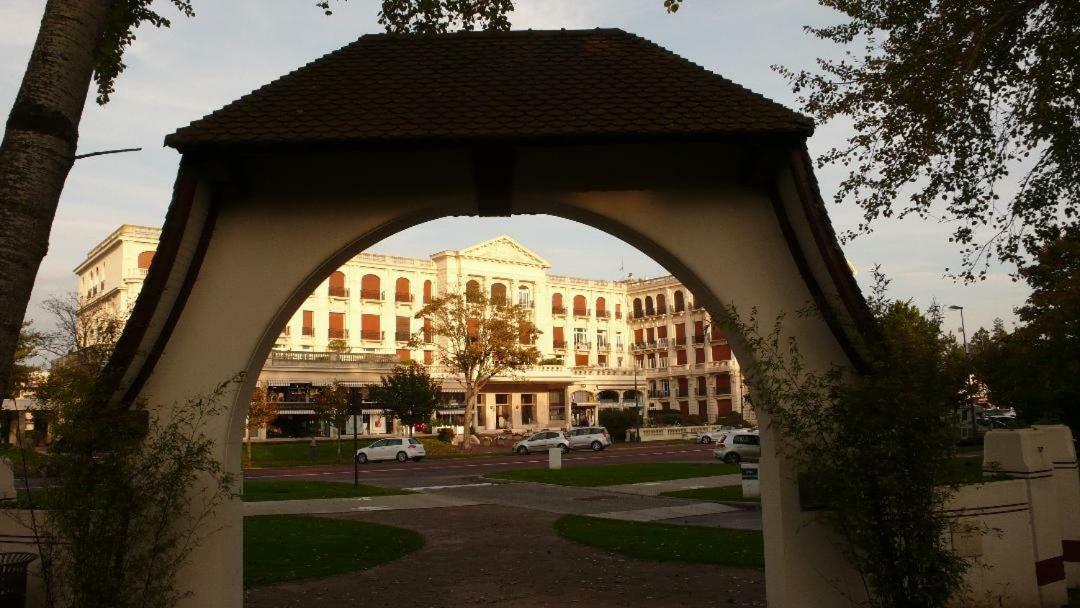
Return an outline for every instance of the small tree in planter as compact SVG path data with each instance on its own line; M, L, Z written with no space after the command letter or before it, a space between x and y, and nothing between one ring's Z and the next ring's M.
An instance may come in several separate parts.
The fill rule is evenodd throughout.
M342 437L352 410L350 406L350 390L335 379L331 384L322 388L315 396L314 407L317 416L337 430L336 457L339 463L342 459Z
M389 375L382 376L380 386L373 387L372 392L373 398L380 404L386 416L399 419L402 424L410 427L430 421L437 404L437 400L441 387L439 382L431 378L426 369L414 362L396 366Z
M493 302L478 289L467 293L449 293L435 298L417 313L415 317L430 320L430 325L412 336L409 348L420 349L434 346L436 363L445 367L448 374L456 377L465 389L464 449L469 449L471 436L474 432L474 413L477 395L493 377L525 369L540 360L540 354L534 344L540 333L532 323L532 312L527 308L502 302Z
M247 415L247 428L248 432L246 442L248 463L249 467L253 463L251 434L273 421L279 415L280 407L279 403L270 392L261 387L256 387L253 391L249 404Z

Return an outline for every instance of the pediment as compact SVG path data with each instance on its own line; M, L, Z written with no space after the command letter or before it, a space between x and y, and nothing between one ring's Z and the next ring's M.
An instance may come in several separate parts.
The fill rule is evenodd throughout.
M543 268L549 268L550 264L538 255L508 236L503 235L465 249L459 253L462 257L515 264L520 265Z

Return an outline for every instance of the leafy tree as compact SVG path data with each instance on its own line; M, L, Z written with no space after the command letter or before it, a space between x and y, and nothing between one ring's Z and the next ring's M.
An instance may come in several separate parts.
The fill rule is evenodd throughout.
M336 446L337 453L336 458L339 463L342 459L342 436L345 431L349 418L352 414L350 389L342 385L338 380L334 380L330 385L322 387L316 394L314 400L314 409L319 418L330 425L338 431Z
M155 10L153 0L48 0L23 80L11 110L0 148L0 233L6 234L0 245L0 337L0 394L7 394L14 352L36 275L47 248L53 219L66 178L75 161L80 123L91 80L97 85L97 103L106 104L115 92L115 82L125 68L124 53L135 40L137 28L145 23L159 28L171 26L168 18ZM458 28L506 29L510 26L506 16L514 8L511 0L383 0L379 20L388 32L427 32ZM194 0L168 0L175 10L183 16L194 17ZM330 0L312 2L330 14Z
M261 387L256 387L252 393L247 412L247 425L248 435L246 440L248 463L249 467L253 462L251 435L274 420L280 413L280 404L269 391Z
M430 421L436 409L441 388L441 384L430 376L424 367L414 363L396 366L389 375L382 376L380 386L373 387L372 396L379 403L388 417L397 418L401 423L410 427Z
M342 354L350 352L350 348L345 340L339 339L333 339L328 342L327 346L327 350L334 353Z
M494 376L523 370L539 361L540 355L534 344L540 333L532 323L532 311L525 307L492 302L479 290L467 293L450 293L436 297L417 313L416 317L430 320L430 329L421 330L412 337L410 347L416 349L428 347L426 332L430 332L435 352L436 363L444 367L449 374L457 378L465 389L465 450L470 447L476 397Z
M846 48L840 60L819 59L816 71L777 69L790 80L806 111L822 124L839 118L853 123L855 132L845 143L826 152L818 161L842 165L850 170L835 195L836 202L854 201L863 211L863 224L846 236L869 232L876 221L892 217L942 218L955 226L951 239L963 252L963 266L957 274L967 280L984 277L990 258L1020 263L1024 254L1037 251L1043 238L1080 221L1080 157L1074 152L1080 131L1080 53L1076 52L1080 13L1076 3L1068 0L1035 0L1023 2L952 0L909 3L886 0L818 0L821 5L840 11L845 19L838 25L805 28L810 34ZM1021 176L1014 194L1001 201L1007 176Z
M43 335L31 329L31 322L25 322L19 336L14 359L10 384L11 388L9 395L0 395L0 400L9 397L13 399L23 392L31 388L35 374L41 367L32 361L39 355Z

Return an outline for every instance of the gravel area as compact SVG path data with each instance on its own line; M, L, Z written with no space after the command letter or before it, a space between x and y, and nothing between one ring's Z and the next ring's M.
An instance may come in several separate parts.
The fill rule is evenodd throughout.
M252 608L286 608L315 606L330 608L378 605L405 605L423 607L488 606L585 606L596 608L703 606L741 607L764 606L764 573L757 570L631 560L578 545L557 536L551 523L559 516L551 512L495 505L481 505L456 508L370 512L332 516L389 524L416 530L426 537L427 546L407 558L366 571L303 582L278 584L245 591L245 606Z

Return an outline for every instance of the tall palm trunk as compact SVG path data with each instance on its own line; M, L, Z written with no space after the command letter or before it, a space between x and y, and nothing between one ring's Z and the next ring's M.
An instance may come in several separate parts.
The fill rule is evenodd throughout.
M114 0L48 0L35 44L18 93L8 119L0 151L0 250L0 391L8 386L18 335L39 266L47 251L52 222L62 190L76 153L79 125L93 71L93 57Z

